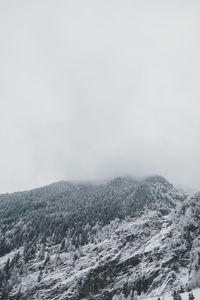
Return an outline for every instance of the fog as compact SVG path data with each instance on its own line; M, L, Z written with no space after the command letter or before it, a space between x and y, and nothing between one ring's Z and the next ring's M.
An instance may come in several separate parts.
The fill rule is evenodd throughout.
M72 0L37 0L27 1L1 0L0 5L0 188L0 193L29 189L60 180L102 180L121 175L144 176L158 174L166 177L177 186L191 190L200 190L200 120L199 116L200 106L200 54L200 1L193 1L112 0L91 1Z

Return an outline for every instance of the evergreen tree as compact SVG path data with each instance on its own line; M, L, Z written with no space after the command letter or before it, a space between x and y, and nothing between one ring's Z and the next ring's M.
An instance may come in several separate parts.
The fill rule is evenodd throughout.
M193 292L190 292L188 296L188 300L194 300L195 298L193 294Z

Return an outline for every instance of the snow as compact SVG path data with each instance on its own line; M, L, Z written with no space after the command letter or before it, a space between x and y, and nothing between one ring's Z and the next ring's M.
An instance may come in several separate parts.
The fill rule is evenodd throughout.
M149 300L157 300L159 296L161 300L173 300L173 298L171 294L170 293L166 293L160 296L158 295L154 297L140 297L140 300L144 299ZM200 288L196 288L198 289L193 289L192 292L194 296L194 300L199 300L200 298ZM184 293L179 294L181 295L182 300L188 300L189 291Z
M170 232L170 228L163 227L160 232L152 237L146 245L145 248L144 252L147 253L145 252L150 252L154 250L155 248L159 248L163 246L162 243L162 242L166 237L169 232Z
M18 251L19 253L20 251L20 255L23 251L23 247L18 248L20 249L16 249L5 255L1 257L0 258L0 269L4 266L8 259L12 260L12 259Z

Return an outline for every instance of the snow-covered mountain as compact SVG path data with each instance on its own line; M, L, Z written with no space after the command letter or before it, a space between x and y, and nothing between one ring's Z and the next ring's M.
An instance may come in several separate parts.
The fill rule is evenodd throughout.
M120 177L103 184L96 184L61 182L30 191L11 194L0 195L0 299L66 299L73 300L86 299L91 300L132 299L132 294L139 294L141 298L154 297L159 297L175 290L182 292L200 287L200 194L193 195L186 195L176 189L165 179L159 175L142 180L138 180L128 177Z

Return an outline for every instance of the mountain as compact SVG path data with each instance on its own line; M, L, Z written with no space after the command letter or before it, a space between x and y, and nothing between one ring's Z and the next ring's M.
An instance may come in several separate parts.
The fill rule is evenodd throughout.
M139 181L129 177L119 177L102 184L67 182L58 182L45 187L29 191L0 195L0 299L66 299L73 300L86 299L95 300L127 299L134 292L144 296L159 296L172 290L185 291L189 289L198 287L200 280L200 194L192 195L187 195L177 190L164 178L160 176L152 176Z

